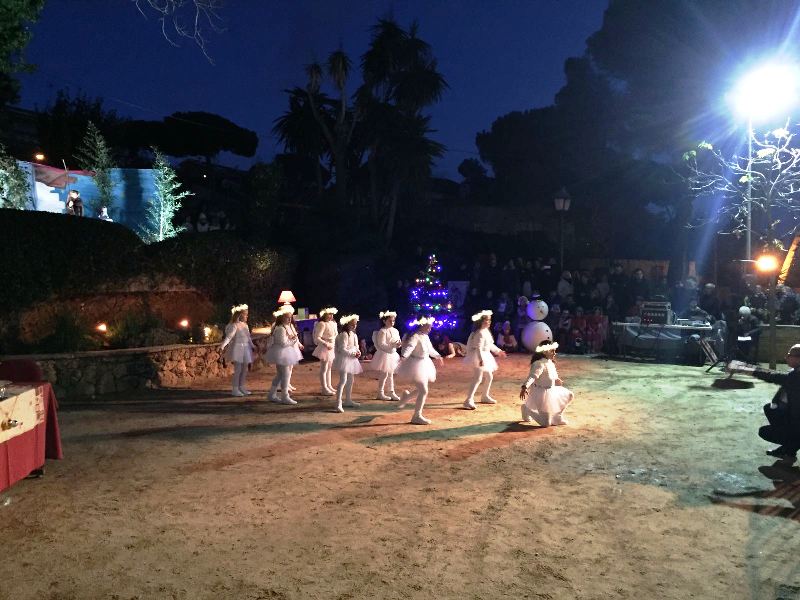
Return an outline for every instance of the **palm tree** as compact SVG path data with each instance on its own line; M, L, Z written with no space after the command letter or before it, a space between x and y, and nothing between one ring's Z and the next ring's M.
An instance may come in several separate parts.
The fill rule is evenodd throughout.
M335 186L337 203L340 208L346 207L348 201L347 188L349 171L348 156L354 129L358 119L355 111L349 107L346 86L351 67L351 61L344 51L340 49L330 54L326 65L328 74L339 96L332 106L327 107L318 101L324 74L322 66L318 63L311 63L306 69L308 80L306 88L306 95L313 115L328 145L335 168Z
M430 132L429 119L420 115L423 109L439 100L447 88L446 82L439 72L429 44L418 37L418 26L415 21L406 32L392 19L381 19L373 28L373 36L367 51L362 57L361 66L364 83L356 93L356 102L367 129L368 165L370 183L371 215L373 222L380 226L388 244L393 234L398 196L397 192L403 179L413 179L421 173L429 173L432 161L443 153L444 147L426 137ZM384 177L379 172L380 164L385 171Z
M297 87L286 91L289 95L289 109L280 117L275 120L275 124L272 130L284 146L284 150L310 159L315 165L315 173L318 197L324 192L322 161L328 152L327 143L318 124L308 99L306 90ZM332 101L322 93L317 93L315 100L317 106L328 107L332 106ZM333 126L332 120L328 118L328 128ZM328 117L328 112L322 109L321 114Z

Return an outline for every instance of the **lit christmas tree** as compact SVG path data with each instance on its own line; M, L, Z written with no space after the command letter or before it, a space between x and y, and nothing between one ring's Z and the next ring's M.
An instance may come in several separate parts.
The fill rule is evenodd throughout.
M440 278L442 268L434 254L428 257L428 265L426 270L420 274L410 292L410 302L412 310L412 316L409 323L420 316L431 316L435 318L433 329L454 329L457 325L457 320L449 294L449 290L443 286Z

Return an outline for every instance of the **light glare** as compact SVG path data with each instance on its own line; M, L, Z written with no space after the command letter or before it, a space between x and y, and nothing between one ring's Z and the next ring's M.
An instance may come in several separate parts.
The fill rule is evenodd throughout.
M731 93L731 98L738 113L747 118L757 121L773 117L788 117L791 108L797 104L798 96L798 70L795 65L772 63L767 63L745 74L739 81Z

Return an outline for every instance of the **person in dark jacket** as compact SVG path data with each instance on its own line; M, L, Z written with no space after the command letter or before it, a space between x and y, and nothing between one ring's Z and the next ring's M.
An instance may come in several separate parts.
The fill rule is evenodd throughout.
M770 403L763 407L769 424L759 429L759 436L766 441L778 444L777 448L767 451L768 455L786 459L795 459L797 451L800 450L800 369L800 344L795 344L788 351L786 361L791 370L787 374L755 367L733 360L728 367L728 371L748 373L752 376L770 383L778 384L780 387Z

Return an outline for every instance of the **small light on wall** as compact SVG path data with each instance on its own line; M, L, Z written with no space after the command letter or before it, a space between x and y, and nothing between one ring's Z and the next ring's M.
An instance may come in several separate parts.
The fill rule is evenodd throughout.
M206 325L203 329L204 337L206 341L208 340L210 336L212 331L211 327L207 326Z
M107 333L108 328L106 323L99 323L96 327L96 331L103 333Z
M184 329L186 329L189 327L190 323L188 319L184 318L179 322L179 326Z
M34 154L34 156L35 160L41 162L45 160L45 156L43 153L39 152L38 152Z

